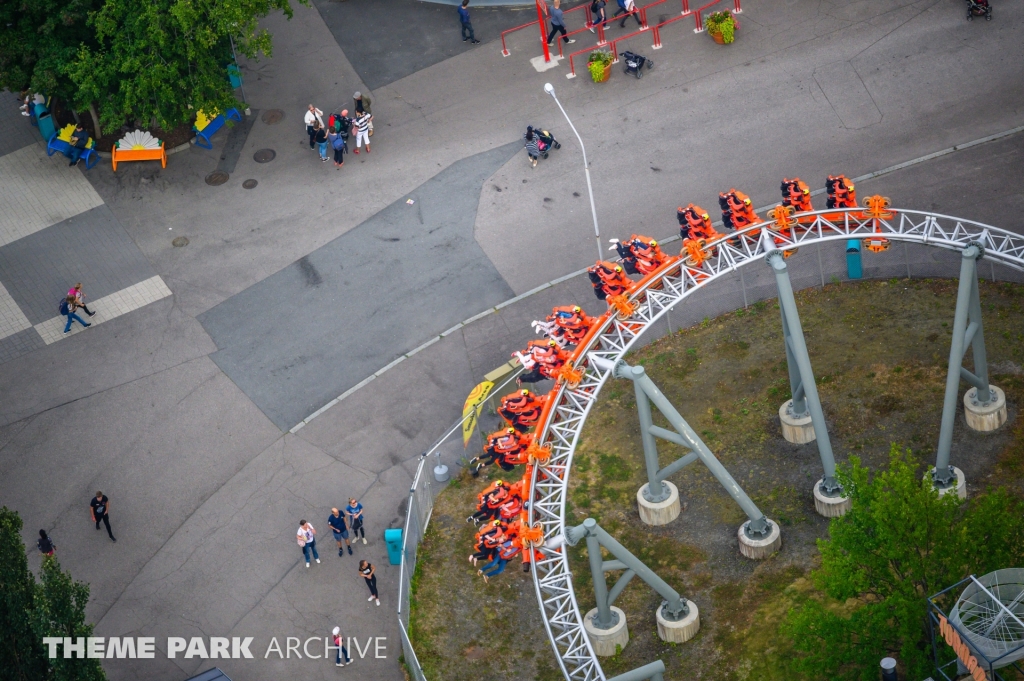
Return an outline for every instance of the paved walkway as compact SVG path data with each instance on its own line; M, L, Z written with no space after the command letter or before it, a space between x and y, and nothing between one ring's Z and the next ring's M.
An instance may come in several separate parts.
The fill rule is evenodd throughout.
M692 200L713 209L718 191L736 185L762 206L776 199L780 175L798 174L818 186L829 171L858 175L1020 124L1024 6L1001 6L994 22L964 22L960 10L932 2L793 5L767 0L745 8L740 41L722 49L678 22L678 33L665 32L656 70L640 81L617 74L603 86L532 69L535 42L502 59L494 41L412 71L407 62L386 65L392 75L373 75L341 49L317 8L297 8L293 22L269 17L276 57L243 66L254 120L248 132L218 132L212 152L195 148L172 156L165 170L151 163L73 170L46 155L13 105L0 110L0 186L7 188L10 163L40 179L5 201L4 221L16 210L29 217L2 223L11 237L0 246L0 459L0 497L26 519L26 545L40 526L55 536L63 565L93 586L88 614L100 635L254 636L258 660L218 662L234 678L400 678L395 605L397 570L387 564L381 532L400 523L416 457L456 419L468 389L533 335L528 324L554 305L574 302L599 309L584 278L571 279L453 333L377 379L293 435L284 431L302 410L334 395L459 320L593 261L593 238L578 150L541 86L550 79L588 144L604 238L641 231L660 238L675 233L674 206ZM1019 230L1024 197L1014 177L1024 162L1024 137L1017 135L858 186L859 191L889 194L897 205L926 207ZM343 105L372 78L376 125L372 155L348 156L343 171L321 163L309 150L300 116L311 99L326 109ZM325 636L336 623L359 637L387 636L387 659L368 658L341 672L322 660L263 660L270 638ZM357 495L368 508L367 544L355 552L378 566L383 606L368 604L352 558L332 555L324 524L328 508ZM80 280L107 322L49 345L58 296ZM107 661L109 678L179 681L211 664L166 656L152 661ZM533 170L514 146L529 122L552 126L565 145ZM305 570L291 536L303 516L320 530L323 564ZM110 496L116 545L88 526L85 504L97 488ZM736 284L708 292L701 311L742 304ZM448 285L482 294L439 305L432 293ZM202 179L216 168L231 173L228 183L211 188ZM52 201L34 199L35 186L52 185ZM260 148L277 152L270 164L252 159ZM261 118L272 108L285 112L277 124ZM677 326L698 306L673 314ZM444 451L452 465L460 447Z

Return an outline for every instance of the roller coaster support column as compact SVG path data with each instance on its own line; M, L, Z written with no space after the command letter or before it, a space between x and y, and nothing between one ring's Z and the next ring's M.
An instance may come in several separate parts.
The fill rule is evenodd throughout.
M631 366L620 360L616 364L591 353L588 360L603 371L611 371L614 377L632 380L635 385L649 482L638 491L637 498L642 520L649 524L663 524L678 515L678 489L664 479L699 458L749 518L740 528L738 534L741 553L748 558L759 559L772 555L781 545L781 537L778 525L768 520L648 376L642 366ZM660 470L654 436L690 449L691 453ZM666 418L674 431L655 426L651 422L650 401ZM662 522L654 522L665 514L663 507L675 493L676 514ZM648 495L654 498L655 493L665 494L665 487L670 495L660 502L648 501Z
M824 473L822 479L816 482L812 491L816 509L820 515L827 517L839 517L850 509L850 501L835 478L835 460L816 385L788 271L782 251L775 250L768 253L765 260L773 270L778 290L785 349L793 399L783 404L779 411L785 438L791 442L804 443L816 440ZM813 433L807 437L791 437L807 428L809 421Z
M665 664L660 660L642 666L611 678L606 681L663 681L663 674L665 671Z
M597 654L604 656L614 655L628 643L628 631L624 612L611 605L633 577L637 575L665 599L656 612L659 637L666 641L681 643L693 637L699 629L699 614L696 605L683 598L662 579L603 529L591 518L587 518L581 525L565 528L565 542L574 547L582 538L586 539L597 607L585 615L584 625ZM609 593L604 572L625 570ZM603 546L618 560L603 561L601 552Z
M980 244L973 243L963 250L957 301L955 312L945 394L935 468L932 472L934 485L941 495L953 491L961 498L966 498L966 485L963 471L949 464L959 382L961 377L973 386L964 396L965 415L968 426L981 432L994 430L1006 421L1007 416L1004 391L988 384L989 379L977 277L977 261L983 257L984 251ZM974 374L961 366L968 346L973 349Z

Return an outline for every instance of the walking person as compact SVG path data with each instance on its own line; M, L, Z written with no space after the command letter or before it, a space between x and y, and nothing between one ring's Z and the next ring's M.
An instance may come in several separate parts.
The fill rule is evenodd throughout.
M61 314L66 316L67 322L63 333L66 335L70 332L73 321L78 321L83 327L87 328L92 325L84 321L75 313L76 307L75 297L69 295L62 300L60 304L59 310Z
M363 514L363 506L354 498L350 498L349 503L345 511L349 518L349 524L352 530L354 540L358 541L361 534L363 545L367 544L365 533L363 526L364 519Z
M341 634L340 627L335 626L332 632L334 646L337 650L336 657L336 666L341 667L351 663L352 661L348 654L347 649L344 644L344 638Z
M317 551L315 538L316 532L315 528L303 518L300 523L297 533L297 542L301 549L305 558L306 569L310 567L310 553L318 564L321 562Z
M357 90L354 94L353 118L357 118L361 113L371 114L371 120L369 124L369 135L373 136L372 110L371 109L372 101L370 97Z
M349 555L353 553L349 539L349 533L346 524L345 518L340 512L338 508L332 508L331 513L327 521L332 530L333 535L337 543L338 551L338 556L343 556L344 552L342 542L347 546Z
M56 546L48 536L45 530L40 529L39 532L40 537L37 541L37 545L38 549L43 556L49 557L54 555Z
M371 114L364 112L357 115L355 120L356 132L356 148L353 153L360 154L360 146L365 142L366 148L366 152L370 154L369 128L372 118Z
M359 566L359 573L364 579L372 595L366 600L371 601L376 601L376 605L380 607L380 603L376 584L375 567L366 560L361 560Z
M327 149L328 145L328 135L325 127L319 122L314 123L314 141L317 143L318 149L322 162L326 162L328 159Z
M89 310L84 300L84 293L82 287L82 283L78 281L68 292L67 296L74 296L76 306L82 308L90 316L94 316L95 312Z
M480 44L479 40L475 39L473 28L471 24L468 8L469 0L462 0L461 6L457 9L461 25L461 33L463 42L468 40L473 44Z
M109 518L109 513L110 503L108 497L103 494L102 491L97 491L95 496L90 503L91 515L92 519L95 523L96 530L100 530L100 522L104 524L109 537L113 542L117 541L112 533Z
M620 23L620 28L624 28L626 21L631 14L636 21L638 26L643 26L635 5L635 0L617 0L620 9L616 13L613 18L614 19L621 15L624 15Z
M322 111L310 104L304 117L307 133L309 136L309 146L312 151L315 147L315 131L314 124L318 122L323 126Z
M537 166L540 153L537 136L532 127L527 130L525 137L525 145L532 167L536 167Z
M547 37L547 43L549 46L553 44L553 40L556 34L560 32L562 35L562 39L565 44L576 43L575 39L569 39L564 22L564 17L563 12L560 8L560 0L554 0L553 6L550 7L549 12L551 26L551 30Z
M590 31L594 34L596 26L603 25L606 21L605 8L606 4L605 0L593 0L590 7L591 11L592 21Z

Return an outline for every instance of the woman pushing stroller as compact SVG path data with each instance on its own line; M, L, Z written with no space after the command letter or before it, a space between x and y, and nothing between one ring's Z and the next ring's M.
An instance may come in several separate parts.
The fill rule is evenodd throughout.
M551 148L558 149L561 145L554 137L551 132L532 126L528 126L526 134L524 135L525 145L529 159L533 167L536 167L538 159L542 157L546 159Z

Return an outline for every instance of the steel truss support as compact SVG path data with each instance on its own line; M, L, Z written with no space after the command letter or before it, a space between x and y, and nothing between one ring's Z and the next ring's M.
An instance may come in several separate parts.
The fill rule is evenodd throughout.
M598 612L593 621L598 629L610 629L618 623L618 616L612 611L611 606L634 576L638 576L665 599L660 607L662 617L670 621L678 621L689 615L689 607L686 600L655 573L597 524L593 518L587 518L581 525L565 528L565 542L573 547L582 539L586 539L589 563L591 569ZM607 586L605 572L625 570L609 592ZM603 561L601 547L607 549L617 560Z
M994 396L990 389L977 276L977 262L984 256L984 248L980 243L972 242L962 250L962 256L957 301L955 311L941 424L933 480L936 488L945 489L956 483L956 475L949 463L960 378L977 388L977 402L987 405ZM968 347L973 348L974 374L961 366Z
M766 261L774 273L778 290L785 349L793 402L793 416L800 418L810 415L824 473L818 487L823 495L829 497L842 497L843 490L835 478L835 460L816 385L788 271L782 251L774 250L767 254Z
M613 364L595 355L591 355L591 362L611 369L613 377L632 380L635 386L645 460L648 476L651 501L659 501L667 497L668 491L663 480L699 458L748 517L750 522L745 531L750 538L766 537L771 531L771 525L769 521L705 444L648 376L642 366L631 366L621 360ZM660 470L655 436L690 449L690 453ZM650 403L654 404L674 428L675 432L653 425ZM658 494L662 495L659 499L653 498Z

